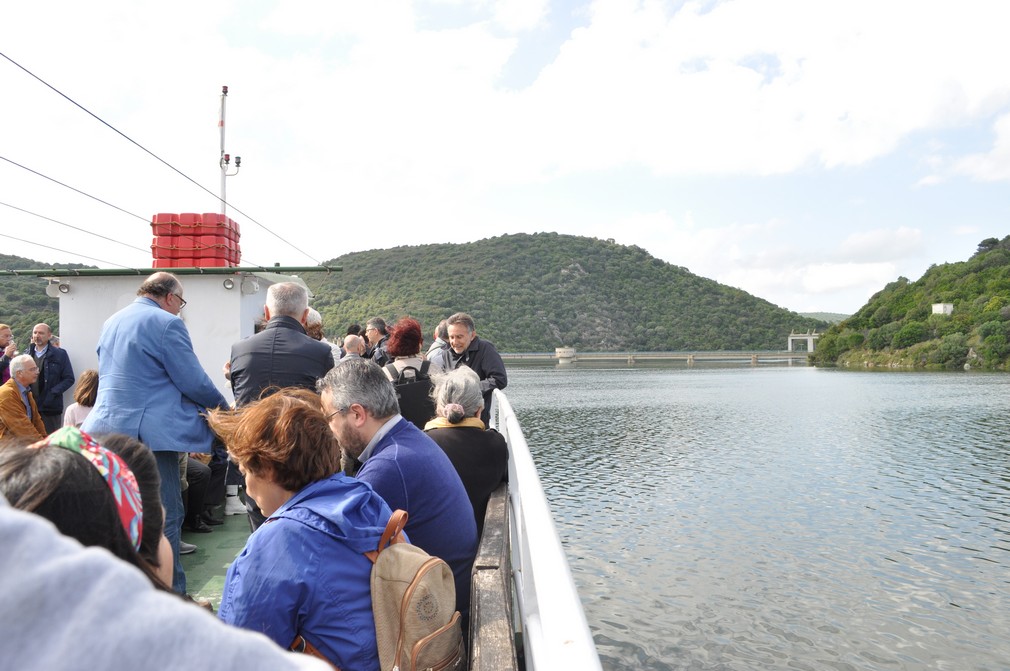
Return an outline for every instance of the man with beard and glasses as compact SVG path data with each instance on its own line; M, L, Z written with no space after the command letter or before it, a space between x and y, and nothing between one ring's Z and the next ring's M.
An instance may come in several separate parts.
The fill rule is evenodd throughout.
M471 504L460 477L441 448L419 429L400 415L394 387L380 368L366 359L351 359L332 369L319 383L323 411L342 451L362 463L355 477L369 484L394 510L403 509L409 514L405 530L412 543L447 563L454 573L457 609L461 612L465 632L469 616L470 579L477 546L477 532Z

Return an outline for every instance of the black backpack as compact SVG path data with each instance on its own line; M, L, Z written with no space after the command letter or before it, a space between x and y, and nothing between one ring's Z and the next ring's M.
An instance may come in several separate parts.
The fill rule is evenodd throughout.
M398 401L401 415L420 429L424 430L424 425L435 416L434 401L431 397L431 392L433 384L428 374L430 361L424 360L419 371L416 367L409 366L398 372L392 363L387 364L384 368L392 378Z

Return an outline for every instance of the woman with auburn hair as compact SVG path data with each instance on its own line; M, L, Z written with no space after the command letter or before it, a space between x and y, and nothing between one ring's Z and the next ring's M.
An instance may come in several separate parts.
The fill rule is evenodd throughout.
M94 369L87 369L81 374L74 392L75 403L68 406L64 414L63 426L80 427L94 406L97 397L98 385L98 371Z
M340 451L315 392L289 387L236 410L211 410L207 420L245 476L247 490L268 519L249 538L246 546L228 569L218 616L227 623L261 632L285 648L304 641L306 650L323 657L343 671L379 668L370 586L371 563L364 553L376 549L392 511L367 484L340 474Z
M423 337L420 322L410 317L404 317L388 329L389 336L386 346L387 353L394 359L391 363L398 374L406 368L410 367L420 370L425 359L420 353L423 345ZM396 378L388 368L388 364L382 368L389 379L395 382Z

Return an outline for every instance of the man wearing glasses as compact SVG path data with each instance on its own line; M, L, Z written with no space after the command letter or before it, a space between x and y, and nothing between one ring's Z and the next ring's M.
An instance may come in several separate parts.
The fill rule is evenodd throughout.
M122 433L143 441L154 452L161 477L161 497L165 512L165 534L172 545L175 571L172 588L177 592L185 594L186 580L179 557L179 541L184 516L178 453L210 453L213 435L200 413L209 408L226 408L228 404L201 366L195 354L188 330L178 315L186 304L182 284L176 276L166 272L152 274L141 286L135 301L110 317L103 326L98 345L99 388L94 408L82 426L82 430L93 434Z

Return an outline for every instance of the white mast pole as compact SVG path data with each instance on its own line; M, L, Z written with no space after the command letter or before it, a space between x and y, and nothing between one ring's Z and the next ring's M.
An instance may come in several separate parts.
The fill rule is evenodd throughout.
M220 133L220 159L219 163L221 171L221 185L220 189L221 211L221 215L226 215L226 179L230 158L225 152L225 120L226 100L228 92L228 87L223 85L221 96L219 125Z

